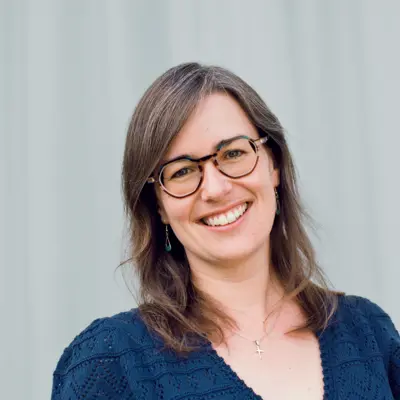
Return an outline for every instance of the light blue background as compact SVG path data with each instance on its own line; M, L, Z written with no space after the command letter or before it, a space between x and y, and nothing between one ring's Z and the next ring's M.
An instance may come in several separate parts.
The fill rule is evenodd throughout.
M313 237L320 260L336 289L371 298L388 311L398 325L400 321L399 282L400 162L399 158L400 28L400 1L351 0L202 1L40 0L0 0L0 256L1 332L2 354L0 358L1 397L5 399L45 399L50 397L51 375L64 347L93 319L130 308L135 304L115 268L124 257L123 216L120 189L120 167L126 130L132 110L146 87L167 68L184 61L197 60L230 68L254 86L282 121L300 173L301 191L308 208L318 223L319 238Z

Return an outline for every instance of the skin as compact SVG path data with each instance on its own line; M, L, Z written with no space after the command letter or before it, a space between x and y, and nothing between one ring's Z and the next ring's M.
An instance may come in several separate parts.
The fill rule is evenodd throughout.
M215 350L247 384L263 397L307 399L322 398L322 376L317 339L312 333L305 333L287 337L285 333L303 322L303 316L298 306L292 302L279 302L283 295L283 290L273 277L269 254L269 238L276 212L275 188L279 185L279 170L275 169L271 155L266 146L260 145L258 165L250 175L237 179L226 177L210 162L205 163L203 183L197 192L185 198L178 199L171 196L158 187L157 194L161 219L165 224L169 224L185 249L195 283L204 291L213 297L236 322L240 333L245 339L231 332L226 332L228 348L214 343ZM258 140L258 133L239 104L228 95L216 93L204 98L172 143L163 161L167 161L187 153L196 159L213 153L218 142L242 134ZM205 226L200 220L205 216L216 213L246 201L251 205L237 226L232 229L215 229ZM251 340L258 339L272 329L273 333L262 341L266 356L261 360L254 353L255 347ZM279 384L288 379L293 385ZM275 345L268 347L268 342L276 340Z
M266 304L264 304L269 280L269 237L276 211L276 203L274 189L279 185L279 171L274 168L272 158L264 145L260 146L259 159L256 168L250 175L237 179L232 179L221 174L211 161L205 164L203 183L196 193L181 200L170 196L158 187L159 211L163 222L170 225L177 237L185 248L194 278L200 286L230 308L254 317L260 321L264 319ZM244 134L254 139L259 139L257 131L237 102L227 95L217 93L204 98L172 143L163 160L167 161L183 154L189 154L196 158L213 153L218 142L240 134ZM227 232L220 232L209 228L199 221L202 217L214 213L231 205L247 201L252 203L239 227ZM239 301L237 295L238 291L242 294ZM276 301L277 295L270 296Z
M181 199L174 198L159 189L158 193L161 217L164 223L168 223L185 248L191 265L195 270L212 270L214 277L230 274L244 273L243 262L249 259L264 264L269 257L268 239L275 215L276 207L274 188L279 184L279 171L273 168L273 162L265 147L261 146L259 161L256 168L250 175L237 179L232 179L221 174L210 161L204 165L204 179L201 187L194 195ZM191 116L170 147L164 159L169 160L183 154L188 154L199 157L215 152L215 145L221 140L230 138L238 134L245 134L257 140L259 136L242 109L232 98L222 94L215 94L206 98L198 107L196 112ZM214 232L198 221L201 217L217 212L232 204L247 201L253 203L239 229L228 232Z

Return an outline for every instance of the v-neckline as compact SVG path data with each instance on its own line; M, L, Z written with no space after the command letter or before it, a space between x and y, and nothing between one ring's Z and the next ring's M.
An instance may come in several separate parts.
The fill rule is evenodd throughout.
M217 352L211 342L207 342L206 347L207 353L210 358L214 360L215 364L220 367L220 370L222 374L229 376L236 385L254 399L261 400L264 399L249 386L245 382ZM320 360L322 369L323 385L323 395L322 400L333 400L330 394L333 393L332 387L333 383L332 377L328 362L326 335L326 331L329 327L324 331L319 331L315 333L319 344Z

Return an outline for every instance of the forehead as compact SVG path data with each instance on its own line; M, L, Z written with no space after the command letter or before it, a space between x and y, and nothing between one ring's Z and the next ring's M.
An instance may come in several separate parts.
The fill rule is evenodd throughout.
M226 140L238 135L246 135L255 139L259 138L258 137L257 131L248 118L245 112L235 100L230 95L219 93L215 93L210 95L203 99L183 127L171 144L168 150L165 158L169 160L184 154L200 157L215 150L218 143L222 140Z

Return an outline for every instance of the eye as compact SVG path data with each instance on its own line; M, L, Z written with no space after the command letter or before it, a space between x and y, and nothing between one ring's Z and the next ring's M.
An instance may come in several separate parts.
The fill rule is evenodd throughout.
M235 149L237 150L230 150L226 152L225 151L224 158L227 159L235 159L241 157L244 153L244 151L239 149Z
M180 169L174 173L172 175L170 179L174 179L184 177L193 172L193 168L185 167Z

